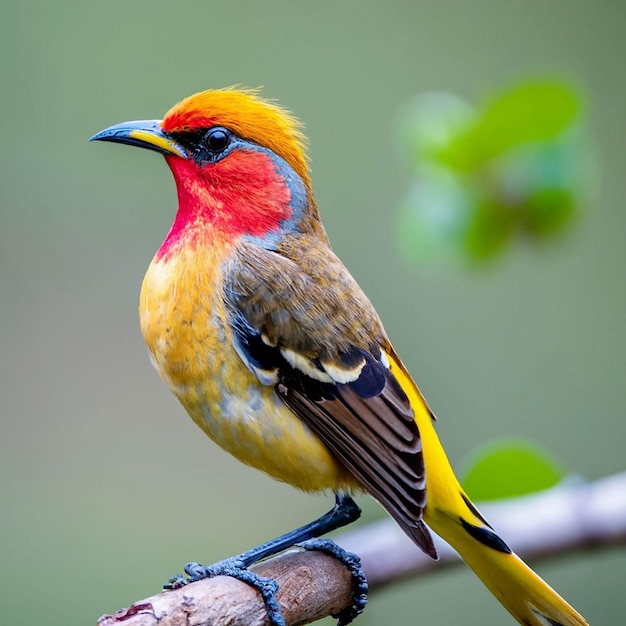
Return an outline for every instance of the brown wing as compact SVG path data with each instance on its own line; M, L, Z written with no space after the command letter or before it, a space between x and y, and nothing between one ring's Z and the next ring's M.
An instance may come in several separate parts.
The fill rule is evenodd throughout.
M263 384L274 384L278 394L291 409L324 443L426 553L437 557L431 537L421 518L426 501L425 469L419 432L408 399L390 372L386 355L390 346L379 319L371 304L351 276L330 250L312 239L303 247L300 241L294 249L308 249L307 259L294 260L286 255L291 248L276 252L248 244L234 256L227 270L228 280L225 295L239 354ZM323 254L324 264L310 262L319 254Z
M363 399L348 386L338 385L335 399L312 400L300 391L278 384L277 391L283 400L320 438L361 483L383 506L415 542L429 555L436 559L436 552L429 531L421 520L423 508L426 504L426 485L421 443L411 409L392 392L388 383L380 394L372 398Z

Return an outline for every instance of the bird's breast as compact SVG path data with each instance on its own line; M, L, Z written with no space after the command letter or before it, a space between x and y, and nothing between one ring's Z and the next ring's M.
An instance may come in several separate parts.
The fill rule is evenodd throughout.
M223 283L222 266L228 256L229 250L207 247L200 249L183 250L153 260L144 279L140 300L140 321L142 333L156 369L196 423L219 445L243 462L266 472L275 478L307 491L349 489L355 487L355 482L321 442L282 402L272 387L264 386L247 368L235 350L221 288Z

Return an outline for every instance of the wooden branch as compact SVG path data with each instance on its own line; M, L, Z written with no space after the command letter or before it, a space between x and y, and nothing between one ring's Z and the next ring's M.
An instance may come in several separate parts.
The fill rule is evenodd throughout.
M480 507L493 526L524 559L545 558L591 546L626 542L626 472L591 483L569 484L539 494ZM259 593L246 584L228 577L217 577L188 585L180 589L159 594L138 602L128 608L100 618L98 626L263 626L269 624ZM306 624L346 608L351 600L351 577L345 567L333 557L322 553L294 550L252 567L256 573L278 580L279 588L277 598L288 626ZM384 520L343 534L336 540L341 546L360 555L372 590L405 576L422 574L434 569L460 562L455 552L442 541L436 541L441 560L436 562L423 555L392 521Z
M269 626L265 608L258 592L247 584L230 577L220 576L190 584L180 589L164 592L137 602L127 609L122 609L114 615L103 615L98 622L98 626L187 626ZM298 551L289 552L252 567L253 571L263 576L274 578L279 584L277 598L288 626L309 623L338 612L349 605L351 600L351 575L341 562L329 555L315 551Z

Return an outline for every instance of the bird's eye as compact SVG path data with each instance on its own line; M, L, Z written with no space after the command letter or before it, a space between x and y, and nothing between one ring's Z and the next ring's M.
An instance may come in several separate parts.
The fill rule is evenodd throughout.
M225 128L213 128L207 132L204 138L204 143L209 150L215 153L219 153L225 150L229 144L231 139L230 133Z

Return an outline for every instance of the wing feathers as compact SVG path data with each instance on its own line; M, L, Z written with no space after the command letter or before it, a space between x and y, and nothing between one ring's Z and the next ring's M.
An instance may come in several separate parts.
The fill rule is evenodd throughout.
M387 384L381 393L373 398L362 399L349 385L336 384L334 397L313 401L300 390L279 383L277 390L282 399L318 436L374 497L381 503L403 528L429 555L436 557L436 552L427 529L421 521L422 511L426 503L426 487L421 442L406 396L402 399L393 393L395 385Z
M350 387L339 387L339 397L356 411L358 418L364 422L379 438L386 441L396 449L403 452L414 453L421 452L421 444L414 423L412 412L407 410L407 406L402 407L382 393L380 395L364 399ZM381 420L381 416L391 412L396 418L388 421Z
M236 349L244 362L263 384L272 384L285 403L324 443L337 458L385 508L423 550L435 558L436 553L429 533L421 520L426 501L425 469L420 435L409 400L390 370L390 357L393 353L376 312L356 283L328 248L314 250L322 244L315 238L283 239L280 249L273 251L261 249L243 241L225 269L229 278L224 289L225 303L230 314ZM324 257L323 265L316 261Z

